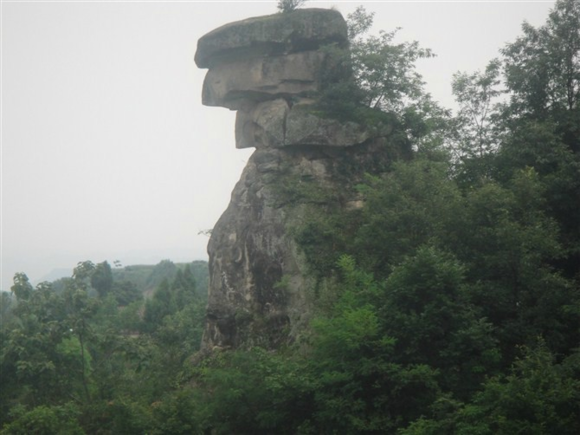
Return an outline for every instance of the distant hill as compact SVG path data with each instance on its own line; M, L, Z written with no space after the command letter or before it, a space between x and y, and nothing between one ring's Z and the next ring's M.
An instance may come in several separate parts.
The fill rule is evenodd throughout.
M59 269L54 269L50 272L39 279L32 282L34 286L42 282L52 282L64 278L71 277L73 272L73 268L57 268Z
M164 260L155 265L133 265L112 269L113 279L116 282L128 281L134 284L145 296L149 296L163 280L171 281L178 270L182 270L189 266L196 280L197 288L200 293L207 291L208 281L208 262L200 260L189 263L174 263L169 260Z
M111 264L113 280L115 283L130 282L146 297L151 296L155 289L165 280L171 282L174 278L177 271L190 267L195 279L197 291L201 294L206 294L208 286L208 262L199 260L188 263L174 263L169 260L163 260L155 265L131 265L123 267L115 267ZM33 283L35 285L41 282L53 282L53 288L58 292L62 290L66 282L72 275L72 269L55 269L40 280Z

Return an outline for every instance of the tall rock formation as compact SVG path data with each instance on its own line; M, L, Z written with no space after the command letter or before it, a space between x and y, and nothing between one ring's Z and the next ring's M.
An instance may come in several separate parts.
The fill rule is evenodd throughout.
M237 111L235 130L237 148L256 148L233 191L230 204L213 229L208 248L210 275L207 321L202 349L247 347L257 345L273 348L295 339L312 313L314 278L302 246L297 243L295 235L311 216L323 215L332 210L351 210L361 206L353 186L361 181L364 172L382 172L392 158L401 154L402 150L392 144L393 124L377 123L372 127L353 122L342 122L326 115L317 104L322 87L329 85L323 79L325 69L336 67L327 46L348 49L347 26L339 12L321 9L304 9L288 13L254 18L224 25L199 39L195 61L200 68L209 68L203 87L202 102L209 106L221 106Z

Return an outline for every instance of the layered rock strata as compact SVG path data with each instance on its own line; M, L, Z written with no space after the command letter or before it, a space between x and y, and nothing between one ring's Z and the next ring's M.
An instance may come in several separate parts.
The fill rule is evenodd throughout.
M361 207L351 186L360 181L364 172L373 172L385 167L391 157L386 151L393 126L381 124L372 128L353 122L341 122L322 114L316 103L323 84L320 79L322 70L329 62L324 45L333 44L345 49L348 45L346 23L338 12L324 9L305 9L290 13L249 19L220 27L200 39L195 59L198 67L209 68L203 87L202 100L204 105L225 107L237 111L235 130L237 148L256 148L233 191L230 204L213 229L208 248L210 276L207 322L202 345L203 349L248 347L256 344L274 348L295 338L309 318L313 301L311 290L313 283L305 257L292 234L313 213L326 213L329 207ZM328 197L319 193L338 192Z

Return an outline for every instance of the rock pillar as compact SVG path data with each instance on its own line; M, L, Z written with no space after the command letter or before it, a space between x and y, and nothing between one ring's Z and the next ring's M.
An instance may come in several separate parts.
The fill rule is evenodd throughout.
M290 192L307 185L312 189L338 188L356 181L344 173L344 162L358 162L361 169L384 159L381 150L388 128L368 128L353 122L340 122L318 112L316 104L321 87L321 72L330 64L325 47L332 44L344 49L348 47L346 23L339 12L321 9L304 9L288 13L250 19L225 25L205 35L199 40L195 61L199 67L209 69L203 85L202 99L203 105L224 107L237 111L235 134L237 148L256 148L233 191L230 204L213 229L208 248L210 275L207 321L202 349L247 347L257 345L274 348L295 338L308 321L312 300L308 265L290 230L299 226L307 213L325 213L325 199L302 202ZM341 198L345 208L357 203L353 198Z

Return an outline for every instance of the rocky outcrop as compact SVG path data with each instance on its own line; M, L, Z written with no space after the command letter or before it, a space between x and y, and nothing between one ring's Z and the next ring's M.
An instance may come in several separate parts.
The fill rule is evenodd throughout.
M202 96L202 104L210 106L221 106L236 110L240 109L242 104L249 101L262 101L274 98L288 98L292 96L307 96L319 90L320 86L319 74L322 69L325 55L321 52L313 51L304 52L272 57L243 59L221 64L209 70L204 82Z
M383 171L391 159L402 152L389 139L394 123L377 123L372 127L353 122L342 122L327 116L316 104L321 87L321 70L330 63L324 45L335 44L343 48L347 46L346 25L341 15L333 10L306 9L284 14L254 18L221 27L200 38L195 59L199 67L209 67L203 88L202 99L204 104L237 110L235 130L237 148L256 148L233 191L230 204L215 226L208 246L210 277L207 323L203 341L203 349L260 345L273 348L296 338L309 318L314 298L312 293L313 281L303 252L292 234L312 215L324 215L330 208L346 210L362 206L353 186L362 180L364 173Z
M291 108L285 99L277 99L259 103L251 103L237 112L235 128L236 148L244 148L253 147L257 148L282 147L285 143L286 119Z
M198 42L197 51L195 55L195 62L199 68L212 68L222 63L231 63L241 59L258 58L287 55L292 53L317 50L322 46L335 43L343 47L347 46L347 26L341 14L337 11L322 9L302 9L289 14L277 14L268 16L251 18L246 20L227 24L203 36Z

